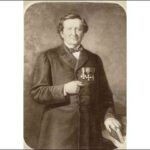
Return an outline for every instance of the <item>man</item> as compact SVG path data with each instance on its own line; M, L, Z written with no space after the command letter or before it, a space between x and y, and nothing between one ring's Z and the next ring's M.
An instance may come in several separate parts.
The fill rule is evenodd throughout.
M42 121L41 128L38 145L38 148L59 149L101 149L103 145L102 141L101 130L101 124L104 123L107 129L107 130L111 131L111 128L115 130L120 127L120 123L115 119L114 112L114 105L112 95L106 77L101 59L96 55L92 53L85 49L81 44L82 39L84 35L88 30L88 26L85 20L76 14L69 14L60 19L58 27L58 31L63 42L61 46L54 48L43 53L39 57L34 71L33 80L33 86L31 92L33 99L42 104L45 105Z

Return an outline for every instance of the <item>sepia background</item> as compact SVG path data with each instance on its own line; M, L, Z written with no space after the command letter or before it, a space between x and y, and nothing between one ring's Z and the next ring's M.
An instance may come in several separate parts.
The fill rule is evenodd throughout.
M24 16L24 42L25 46L24 51L24 138L26 143L31 147L36 147L40 126L40 122L42 111L43 106L38 104L33 101L30 95L30 91L32 82L32 74L37 56L41 52L59 45L61 42L59 35L57 33L56 28L59 18L69 12L74 12L79 14L85 18L89 26L89 30L86 34L84 38L82 43L84 47L92 52L97 54L101 57L103 61L106 74L111 88L114 96L115 106L118 116L126 116L126 15L124 11L120 6L116 4L106 3L69 3L59 3L61 2L53 3L44 2L34 4L27 9Z

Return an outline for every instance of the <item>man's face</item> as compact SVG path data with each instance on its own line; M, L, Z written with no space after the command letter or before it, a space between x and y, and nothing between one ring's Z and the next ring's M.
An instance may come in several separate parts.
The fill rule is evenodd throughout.
M60 33L62 38L63 38L64 42L71 46L71 47L75 47L81 43L83 36L84 35L82 23L80 19L74 18L76 19L71 19L65 20L63 24L64 28L62 32Z

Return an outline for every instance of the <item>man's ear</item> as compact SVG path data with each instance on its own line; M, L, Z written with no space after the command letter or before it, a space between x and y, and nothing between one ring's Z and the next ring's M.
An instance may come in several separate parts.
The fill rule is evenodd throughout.
M63 31L61 31L60 34L61 38L63 39L64 38Z

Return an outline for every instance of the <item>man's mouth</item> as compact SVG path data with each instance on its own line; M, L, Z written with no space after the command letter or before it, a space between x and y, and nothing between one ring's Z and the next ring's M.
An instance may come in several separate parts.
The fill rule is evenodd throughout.
M77 42L78 38L72 37L71 37L72 40L76 40Z

